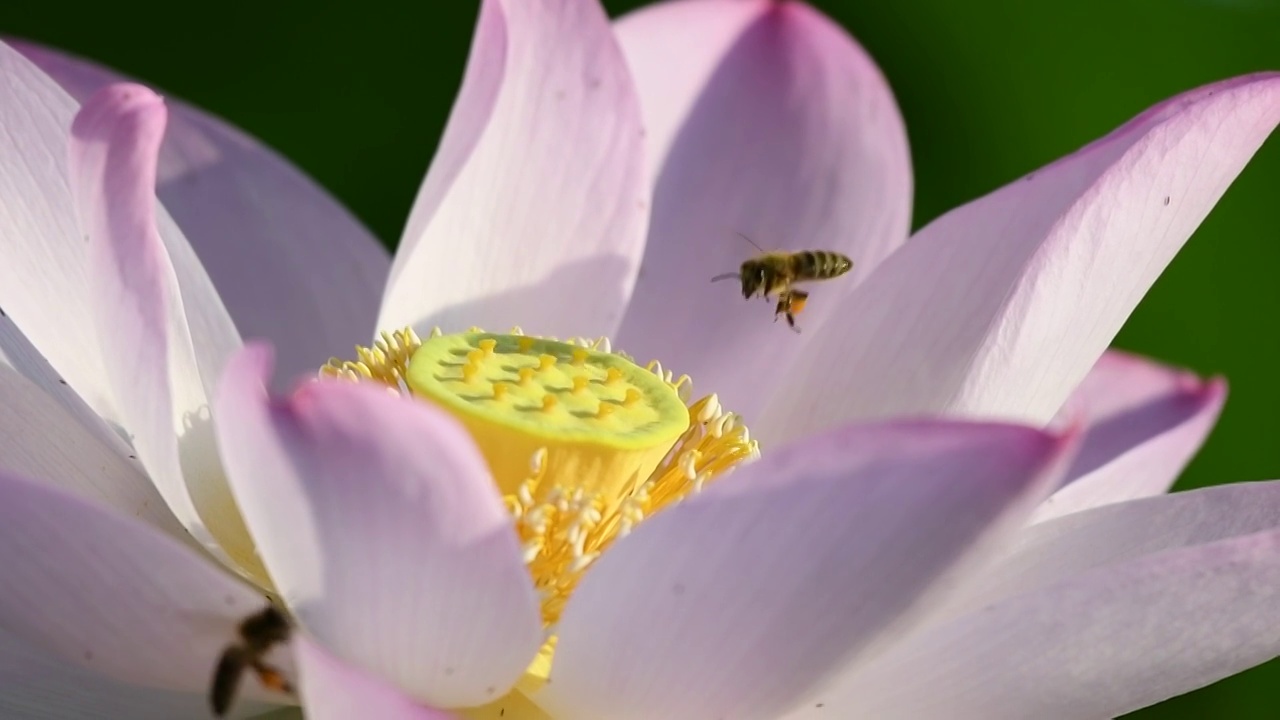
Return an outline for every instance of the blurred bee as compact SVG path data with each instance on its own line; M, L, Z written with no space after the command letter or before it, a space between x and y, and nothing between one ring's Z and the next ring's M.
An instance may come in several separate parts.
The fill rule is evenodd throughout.
M238 629L239 641L227 646L217 664L210 693L210 701L215 716L224 717L234 697L243 673L251 668L258 676L264 687L290 694L294 693L292 687L279 670L263 662L263 657L277 644L288 641L291 629L289 621L282 612L272 605L268 605L265 609L243 620Z
M852 268L853 261L845 255L831 251L816 250L792 252L779 251L767 252L745 235L737 233L762 253L742 263L738 272L721 274L712 278L712 282L730 279L739 279L744 298L749 299L757 294L767 299L777 295L774 322L783 315L792 329L799 333L794 317L804 309L809 293L791 287L800 282L828 280L844 275Z

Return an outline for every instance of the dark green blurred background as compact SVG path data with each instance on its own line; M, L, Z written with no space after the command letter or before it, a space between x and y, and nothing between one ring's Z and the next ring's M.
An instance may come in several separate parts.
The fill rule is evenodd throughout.
M278 0L186 6L156 0L7 3L0 15L0 34L24 36L98 60L223 116L286 154L338 196L389 245L395 242L439 136L461 77L477 5L471 2L402 3ZM1238 74L1280 67L1280 0L1079 0L1053 3L988 0L902 0L858 3L814 0L858 38L882 65L899 99L910 133L917 178L915 226L1084 144L1161 99L1198 85ZM1269 141L1144 301L1117 340L1117 345L1230 380L1232 389L1223 420L1178 487L1280 477L1274 430L1280 401L1280 338L1274 313L1278 311L1280 141ZM1280 716L1280 662L1273 663L1129 717L1139 718L1274 718ZM618 1L605 3L614 16L642 3Z

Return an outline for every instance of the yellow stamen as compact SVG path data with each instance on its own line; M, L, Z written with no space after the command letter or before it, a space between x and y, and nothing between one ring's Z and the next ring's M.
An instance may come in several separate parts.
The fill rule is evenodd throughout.
M382 332L374 348L356 347L356 353L359 360L354 362L333 358L320 370L320 375L356 381L361 380L374 380L393 387L400 387L411 355L422 343L411 328L392 333ZM433 331L433 336L440 334L438 328Z

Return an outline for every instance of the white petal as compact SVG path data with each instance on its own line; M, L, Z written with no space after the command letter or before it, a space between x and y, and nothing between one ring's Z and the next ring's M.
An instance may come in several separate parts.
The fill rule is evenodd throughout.
M177 246L191 253L185 242L166 247L157 228L154 192L155 164L167 117L161 98L142 86L120 83L103 89L86 103L72 124L71 175L77 213L87 241L97 334L119 412L138 455L176 516L208 550L261 581L263 574L238 511L223 478L209 420L208 390L213 380L207 373L219 371L229 344L202 342L203 333L218 336L202 322L212 316L186 313L190 300L170 251ZM193 255L185 266L200 269Z
M521 676L543 640L539 605L508 513L472 439L453 417L423 402L394 395L381 386L326 380L307 382L286 398L269 399L263 390L271 372L268 348L249 346L229 365L218 402L217 429L232 483L274 581L302 624L344 660L381 676L416 699L441 707L476 705L501 697Z
M446 720L452 716L447 713L420 705L390 685L377 678L345 665L308 637L299 637L293 642L300 672L299 685L308 720L348 720L359 717L375 718L379 720Z
M1060 582L996 602L924 633L894 649L851 684L815 698L826 707L795 713L788 718L858 717L1008 720L1037 717L1092 718L1114 717L1203 686L1279 655L1280 647L1280 531L1270 531L1142 555L1067 578Z
M221 120L183 102L169 99L170 120L160 153L156 193L196 250L242 335L269 338L279 347L281 374L286 377L313 370L330 357L369 341L391 258L373 236L330 195L280 155ZM103 86L129 78L79 58L25 41L11 44L57 80L73 97L82 102Z
M955 577L989 554L995 541L1020 526L1036 503L1061 479L1075 442L1023 427L939 422L906 422L845 428L774 452L684 502L650 519L602 555L572 596L561 621L550 683L534 699L556 718L769 718L788 708L834 672L865 657L888 634L914 620Z
M412 325L421 331L436 325L459 330L475 324L500 329L519 324L536 333L560 336L607 335L616 328L632 289L643 247L649 204L640 112L632 82L602 8L589 0L483 0L467 74L439 150L416 201L395 259L379 322L382 329Z
M97 324L100 314L121 310L117 303L92 297L101 266L92 273L84 237L77 227L66 158L69 131L78 105L55 83L14 50L0 43L0 142L0 155L9 160L0 164L0 246L6 262L0 263L0 310L20 329L20 333L0 333L1 351L27 377L48 388L48 379L35 372L28 373L17 357L42 356L53 370L52 377L65 381L91 409L123 434L139 434L118 407L117 397L130 397L136 373L130 370L123 379L109 374L106 360L131 354L137 349L107 326L100 339ZM187 337L186 364L172 375L184 398L193 400L174 408L179 431L187 431L180 419L197 420L208 374L200 372L217 364L221 354L238 342L232 326L202 268L168 216L157 207L157 221L166 244L158 253L166 255L176 292L171 297L179 311L171 317L174 332ZM186 526L212 546L193 512L183 512L177 499L183 482L180 473L154 473L152 478L160 481L163 495ZM173 423L168 423L169 442L173 442ZM97 423L85 422L92 432Z
M0 433L0 468L13 473L46 482L81 496L101 502L126 515L138 518L185 542L192 541L146 475L140 463L123 441L67 387L58 382L54 373L12 323L0 317L0 347L24 350L0 357ZM43 379L47 388L28 377Z
M748 27L756 24L772 4L766 0L687 0L655 3L623 15L614 22L614 29L639 93L645 128L647 154L657 168L663 165L681 129L712 76Z
M95 337L87 255L82 234L77 227L66 159L67 138L78 104L50 78L8 45L0 42L0 128L0 155L8 159L0 165L0 245L6 261L0 264L0 308L15 321L35 347L99 415L118 422L111 384L102 366L102 356L117 349L109 345L102 351L88 340ZM190 326L196 357L203 367L238 344L233 325L202 267L167 213L157 207L157 223L182 294L183 321Z
M1103 356L1068 401L1060 415L1066 420L1078 416L1088 423L1082 446L1063 487L1044 502L1030 520L1038 522L1092 507L1167 492L1196 453L1216 423L1226 399L1226 382L1221 378L1205 381L1188 372L1169 368L1133 355L1110 351Z
M23 334L97 414L118 422L109 382L96 341L88 289L88 273L82 235L77 230L65 158L68 131L77 106L54 82L10 47L0 42L0 138L0 248L5 262L0 263L0 310L21 328ZM13 351L6 343L6 354Z
M175 718L204 718L209 713L206 694L148 688L116 682L83 667L65 662L34 649L0 630L0 717L10 720L171 720ZM258 702L242 702L227 715L231 718L255 717L271 706Z
M1022 531L980 579L967 585L947 605L944 614L959 615L1005 597L1020 594L1080 575L1088 571L1162 551L1204 544L1280 527L1280 481L1232 484L1118 503L1075 513L1034 525Z
M30 720L114 720L125 717L141 720L170 720L175 717L195 717L198 713L207 712L204 698L193 694L143 688L114 682L83 668L65 663L31 648L0 630L0 688L0 717Z
M176 541L137 522L51 487L0 473L0 566L4 572L4 591L0 593L0 626L19 642L122 682L160 689L205 693L221 650L234 639L235 628L241 617L257 611L265 602L263 597Z
M642 360L655 358L713 388L727 406L753 420L769 396L764 389L791 384L791 362L837 318L838 298L852 290L906 239L910 228L912 177L905 128L891 90L874 61L841 27L805 4L762 1L695 0L654 5L619 21L618 32L629 62L637 74L642 104L654 127L651 143L670 146L657 170L649 239L634 296L615 340L618 346ZM814 294L799 321L800 336L773 318L774 302L744 301L737 277L740 263L760 253L739 232L766 250L827 250L846 254L855 262L848 276L805 288ZM709 280L725 273L734 277L722 283Z

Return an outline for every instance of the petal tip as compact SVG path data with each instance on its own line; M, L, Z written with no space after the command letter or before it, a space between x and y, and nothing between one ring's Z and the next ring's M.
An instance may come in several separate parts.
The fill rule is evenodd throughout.
M1195 400L1198 404L1207 405L1224 402L1230 385L1224 375L1203 376L1193 370L1182 367L1165 365L1149 357L1111 347L1098 361L1099 369L1122 376L1131 375L1135 377L1148 376L1169 378L1167 386L1182 395ZM1280 73L1275 73L1276 78L1280 80Z
M1049 444L1053 449L1050 454L1056 456L1066 453L1072 453L1082 440L1086 433L1088 425L1087 418L1083 413L1079 413L1068 421L1065 425L1050 432L1044 433Z
M251 391L264 393L272 375L275 354L274 347L268 342L261 340L246 341L243 347L229 358L223 373L220 385L219 396L225 403L231 395L240 395Z
M1200 383L1197 394L1206 406L1217 405L1219 410L1224 405L1229 393L1229 383L1225 375L1214 375Z
M268 340L255 339L246 341L238 355L246 365L259 369L264 373L269 372L273 364L275 352L273 345Z
M147 87L136 83L126 82L119 82L107 85L98 90L85 102L73 123L72 132L77 135L95 128L99 123L117 121L132 116L152 117L158 114L163 118L166 114L164 98Z

